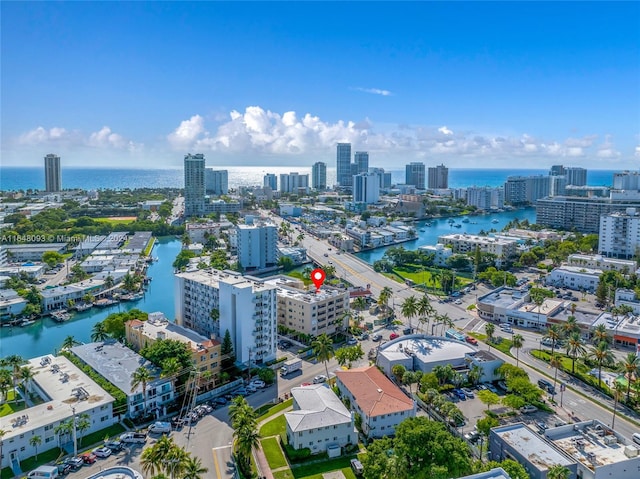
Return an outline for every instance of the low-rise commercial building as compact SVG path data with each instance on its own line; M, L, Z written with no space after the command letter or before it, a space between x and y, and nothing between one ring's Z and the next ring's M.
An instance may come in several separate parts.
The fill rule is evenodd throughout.
M450 245L454 253L465 254L474 253L477 247L481 252L494 254L496 257L496 265L499 266L508 260L517 256L518 252L518 241L508 239L465 234L450 234L438 237L438 242L445 245Z
M565 287L573 290L595 292L599 282L599 278L603 270L586 268L579 266L562 266L552 270L546 279L546 284L558 287Z
M523 423L518 423L491 429L489 437L489 448L492 460L500 462L506 459L511 459L523 465L531 479L546 479L548 471L555 465L565 466L570 471L568 479L577 479L577 462L558 447L546 440Z
M2 247L7 251L7 255L10 262L15 262L42 261L42 256L45 252L52 251L61 254L65 253L67 248L67 243L34 243L30 244L6 244ZM35 237L33 241L37 241Z
M371 438L377 438L395 435L395 429L401 422L410 417L416 417L416 403L404 393L399 387L394 384L375 366L336 371L337 380L336 385L341 394L341 398L348 398L353 410L361 416L363 433Z
M127 398L127 410L118 413L131 417L152 413L158 417L166 415L166 406L173 401L175 394L171 378L162 378L160 370L132 350L118 342L112 340L110 341L89 343L70 348L73 354L125 394ZM143 391L141 383L132 389L132 376L139 367L146 367L155 379L146 384L146 391Z
M353 416L331 389L322 384L312 385L292 388L291 393L293 400L293 410L285 414L287 439L290 446L297 450L307 448L314 454L328 452L330 456L339 455L341 447L357 443L357 433L355 429Z
M616 271L625 274L629 274L633 273L638 269L636 261L630 260L611 258L601 255L571 254L567 260L567 265L605 271Z
M89 416L89 428L84 431L83 436L108 427L115 423L113 408L114 398L99 386L83 372L66 358L62 356L46 355L30 359L25 366L32 368L33 378L25 384L26 390L39 399L35 405L2 417L3 430L1 468L18 466L20 461L51 449L61 444L66 445L73 437L69 434L63 434L59 439L55 429L62 423L71 420L76 416L85 414ZM30 439L38 435L42 441L37 445L30 444Z
M620 306L625 305L631 308L636 315L640 315L640 300L635 293L635 291L631 290L624 289L618 288L615 293L615 306Z

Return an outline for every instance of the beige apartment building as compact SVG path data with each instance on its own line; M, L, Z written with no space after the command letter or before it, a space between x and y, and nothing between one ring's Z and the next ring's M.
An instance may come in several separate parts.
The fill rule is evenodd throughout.
M277 317L278 324L297 332L315 337L324 333L332 336L340 327L345 331L348 327L348 318L345 314L349 309L349 293L345 290L323 286L317 291L312 285L310 290L305 290L304 285L301 281L283 276L277 276L265 282L277 287Z
M126 340L134 350L139 351L143 348L161 339L170 339L179 341L188 345L191 352L194 364L200 373L211 371L211 380L217 382L220 373L221 353L221 345L219 341L207 338L191 330L171 322L161 313L150 313L147 321L132 320L125 323Z

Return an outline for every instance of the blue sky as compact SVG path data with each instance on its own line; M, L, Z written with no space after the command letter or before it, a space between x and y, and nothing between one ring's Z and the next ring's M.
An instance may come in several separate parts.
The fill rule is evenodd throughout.
M309 165L319 160L335 165L335 142L351 141L355 150L369 150L373 166L394 166L415 160L457 167L538 168L557 163L607 169L637 168L640 163L640 2L494 2L393 3L379 2L328 3L324 2L179 2L1 2L2 19L2 165L39 166L45 153L58 153L69 166L119 166L152 167L179 166L186 152L205 152L208 165Z

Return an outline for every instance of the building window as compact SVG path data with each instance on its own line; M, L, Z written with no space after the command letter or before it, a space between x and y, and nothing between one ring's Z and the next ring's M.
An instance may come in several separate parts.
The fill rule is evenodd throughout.
M20 450L21 452L25 451L26 447L25 449L25 446L21 447Z

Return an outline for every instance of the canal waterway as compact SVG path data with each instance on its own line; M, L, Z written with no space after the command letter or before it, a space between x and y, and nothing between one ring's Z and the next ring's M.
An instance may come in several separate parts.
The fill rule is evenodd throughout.
M0 327L0 358L15 354L28 358L53 353L60 348L63 341L67 336L72 335L77 340L83 342L89 342L93 326L107 317L111 313L130 310L136 308L149 312L161 311L170 319L174 319L174 280L172 264L181 247L181 242L173 237L160 238L154 247L152 255L158 258L148 269L148 274L152 279L143 298L136 301L123 302L103 309L95 307L86 311L72 314L72 318L65 323L57 323L48 317L44 318L29 326L23 327Z
M27 327L0 327L0 358L15 354L28 358L51 353L59 350L64 339L70 335L80 342L89 342L93 326L107 317L111 313L137 308L147 312L161 311L172 321L175 315L174 300L175 290L172 264L181 247L181 242L172 237L158 239L152 253L158 260L150 265L148 275L152 278L144 297L137 301L124 302L104 309L93 308L87 311L73 314L71 319L64 323L57 323L47 317ZM535 223L535 208L526 209L481 216L468 216L469 223L461 223L462 217L452 217L455 223L462 224L460 228L453 227L448 217L430 220L431 226L426 226L427 221L417 221L418 239L401 244L404 248L412 250L427 244L436 244L439 235L454 233L476 233L493 229L500 231L510 221L516 218L520 220L528 219L530 223ZM360 253L359 257L370 263L382 258L387 247Z

